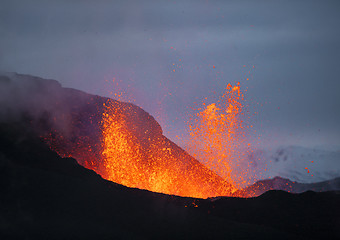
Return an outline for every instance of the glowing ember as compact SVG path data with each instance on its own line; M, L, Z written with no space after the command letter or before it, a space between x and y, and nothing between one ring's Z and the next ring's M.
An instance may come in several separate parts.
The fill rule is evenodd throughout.
M245 98L240 90L240 86L238 82L236 86L228 84L225 92L218 102L207 105L204 109L197 113L197 116L193 118L189 126L190 130L190 139L188 151L197 159L201 160L204 164L224 178L227 181L235 185L240 185L244 186L248 181L244 173L247 168L240 160L245 157L245 151L250 144L246 143L244 123L242 120L243 110L242 102ZM207 104L203 103L204 107Z

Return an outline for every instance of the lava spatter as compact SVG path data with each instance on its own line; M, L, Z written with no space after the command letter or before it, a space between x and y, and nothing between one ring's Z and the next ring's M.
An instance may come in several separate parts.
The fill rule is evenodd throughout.
M208 104L203 102L203 107L196 111L196 115L193 116L189 124L190 137L187 146L189 146L187 150L197 159L204 163L208 167L229 182L236 186L245 185L249 180L246 173L247 169L241 159L244 159L247 149L251 145L247 142L245 122L243 121L244 113L244 96L240 88L240 82L235 86L228 84L224 93L217 102Z

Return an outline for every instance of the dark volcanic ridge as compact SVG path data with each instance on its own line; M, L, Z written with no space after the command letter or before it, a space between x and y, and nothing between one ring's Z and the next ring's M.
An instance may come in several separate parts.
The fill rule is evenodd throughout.
M96 173L81 166L72 158L62 158L37 137L28 129L23 128L20 124L0 124L0 184L0 239L175 239L214 239L218 238L241 239L336 239L340 236L339 227L340 214L338 205L340 198L339 192L329 192L317 193L309 191L301 194L293 194L282 191L270 191L256 198L233 198L223 197L208 199L185 198L129 188L103 179Z

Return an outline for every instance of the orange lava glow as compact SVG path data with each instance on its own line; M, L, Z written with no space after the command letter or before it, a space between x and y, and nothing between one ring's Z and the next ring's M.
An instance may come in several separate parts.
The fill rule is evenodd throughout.
M93 170L106 179L129 187L144 189L157 192L188 197L205 198L221 196L249 196L238 190L248 183L246 172L248 168L240 159L244 159L247 153L243 148L249 148L245 135L247 128L242 120L244 110L242 93L239 84L233 86L229 84L220 100L215 103L203 103L203 108L198 110L189 127L190 133L189 149L190 155L163 135L162 130L158 123L147 113L133 104L114 100L94 97L87 105L72 112L70 116L63 115L59 118L51 118L57 123L65 118L70 120L72 127L67 131L53 129L42 137L50 147L64 157L73 157L83 166Z
M237 187L247 185L249 180L246 176L247 166L242 162L250 145L246 140L246 129L245 124L242 119L243 115L243 106L244 96L240 89L240 83L235 86L228 84L224 93L217 103L212 103L208 105L203 103L204 108L200 109L189 125L190 135L190 139L187 150L197 159L204 163L208 167L222 177L227 181Z
M151 191L183 196L204 198L225 195L229 196L237 190L232 185L204 166L162 135L157 135L153 138L139 138L132 134L127 123L126 115L122 114L122 110L114 107L109 100L105 105L102 122L103 135L102 146L103 167L99 173L106 179L131 187L146 189Z

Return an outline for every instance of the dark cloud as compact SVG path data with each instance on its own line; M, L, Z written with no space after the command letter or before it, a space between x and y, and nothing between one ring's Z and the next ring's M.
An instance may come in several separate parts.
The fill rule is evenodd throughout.
M265 134L261 139L271 142L273 138L294 144L338 144L340 140L340 94L339 67L340 49L339 14L340 7L338 1L151 1L5 1L0 2L0 70L13 71L57 79L65 86L77 88L93 93L108 96L112 90L129 92L126 99L136 99L136 103L152 114L160 121L169 137L175 140L175 135L182 133L187 114L195 102L199 102L205 97L214 101L227 83L241 82L243 88L248 87L247 98L251 108L260 113L253 120L258 132ZM114 79L121 82L118 90L105 81Z

